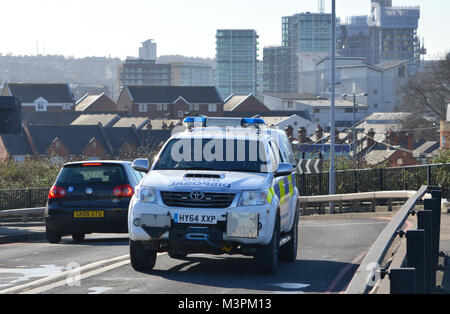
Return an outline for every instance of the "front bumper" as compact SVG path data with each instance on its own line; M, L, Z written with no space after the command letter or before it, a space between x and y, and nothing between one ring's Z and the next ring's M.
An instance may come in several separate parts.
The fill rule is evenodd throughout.
M176 242L200 243L205 241L209 246L213 246L208 241L218 246L227 243L238 243L248 245L267 244L270 242L273 231L273 221L277 210L272 208L273 204L267 204L260 206L236 207L225 209L200 209L170 208L157 204L153 204L137 202L133 198L130 204L130 208L128 220L130 238L135 241L157 241L166 242L170 245ZM227 232L227 218L230 213L246 214L258 217L257 225L258 230L255 234L249 233L252 237L244 237L230 236ZM204 225L196 224L176 224L174 221L175 214L192 213L193 211L204 212L215 212L218 218L216 224L208 224ZM141 219L148 214L161 216L170 217L170 226L159 225L154 228L146 225L136 226L134 222L136 218ZM189 235L198 233L198 238ZM167 227L166 230L160 228L163 227ZM204 235L208 235L207 239ZM197 232L193 231L201 230Z

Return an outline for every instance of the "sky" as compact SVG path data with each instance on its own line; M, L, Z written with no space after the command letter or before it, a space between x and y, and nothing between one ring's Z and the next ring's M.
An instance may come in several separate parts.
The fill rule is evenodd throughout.
M158 45L158 55L167 55L178 54L195 57L215 58L215 38L216 30L221 28L236 29L256 29L259 35L260 60L264 46L281 45L281 17L304 12L318 12L318 0L126 0L4 0L1 5L2 15L2 27L0 31L0 54L27 55L46 54L78 57L95 56L109 56L124 59L128 56L137 56L140 43L148 39L154 39ZM428 50L428 59L441 55L450 50L450 0L393 0L394 5L421 5L421 14L419 36L425 38L425 44ZM370 0L337 0L337 16L342 18L353 15L368 15L370 11ZM325 0L325 12L331 12L331 0Z

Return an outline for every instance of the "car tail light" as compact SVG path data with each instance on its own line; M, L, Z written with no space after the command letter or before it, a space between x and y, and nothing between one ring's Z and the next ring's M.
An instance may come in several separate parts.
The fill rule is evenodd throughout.
M53 186L50 190L48 195L48 199L56 199L63 198L66 194L66 190L63 188L57 186Z
M122 185L118 186L113 189L113 195L117 197L132 197L134 193L134 191L132 187L128 184L124 185Z

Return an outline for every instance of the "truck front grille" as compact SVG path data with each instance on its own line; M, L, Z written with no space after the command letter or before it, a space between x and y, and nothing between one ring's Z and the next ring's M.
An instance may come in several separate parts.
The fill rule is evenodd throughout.
M161 192L162 199L165 205L171 207L194 208L226 208L230 206L234 199L235 194L215 193L204 193L204 198L200 200L195 200L190 197L191 192Z

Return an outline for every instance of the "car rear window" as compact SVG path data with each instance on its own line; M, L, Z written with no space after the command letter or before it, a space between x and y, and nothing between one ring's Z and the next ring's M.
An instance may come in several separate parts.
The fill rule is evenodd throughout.
M57 180L58 184L82 184L105 183L123 183L125 180L124 172L122 166L118 165L111 165L89 166L78 165L76 166L72 166L64 167L61 172Z

